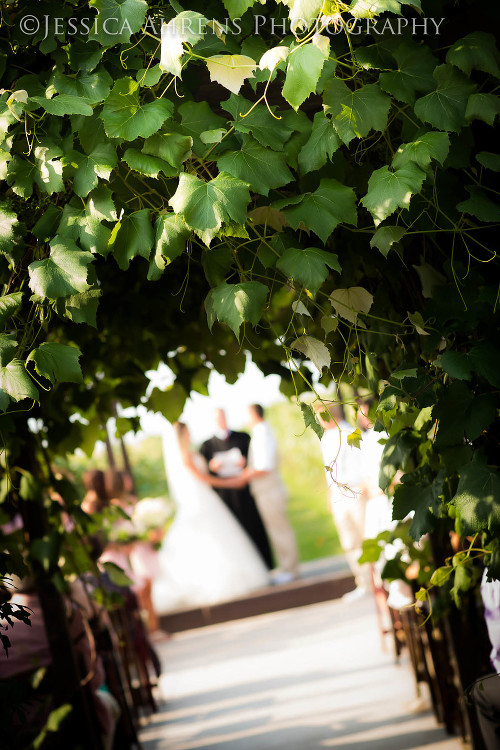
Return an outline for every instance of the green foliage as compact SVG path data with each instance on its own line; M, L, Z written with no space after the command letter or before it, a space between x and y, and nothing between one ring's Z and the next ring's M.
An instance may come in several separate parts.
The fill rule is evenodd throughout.
M133 141L139 136L146 138L157 132L164 122L172 113L173 108L170 100L160 99L142 105L139 98L139 84L131 78L124 77L116 81L110 93L105 102L101 115L106 133L110 138L122 138L128 141Z
M248 136L237 151L227 152L218 159L219 168L225 172L248 183L253 190L267 197L270 189L280 187L292 181L293 177L286 164L285 155L279 152L271 151Z
M199 233L209 244L214 235L220 228L223 222L232 220L239 224L244 224L246 219L246 210L250 197L247 184L238 179L222 173L207 183L192 175L183 172L180 176L178 188L169 202L175 212L183 217L187 225Z
M78 383L82 382L82 375L78 360L82 353L77 348L59 343L44 342L31 352L27 358L27 362L33 362L37 373L49 380L53 385L56 381L63 382L73 382Z
M315 92L316 88L325 60L325 55L322 49L313 43L309 43L292 50L289 56L289 61L287 66L285 83L283 87L283 96L293 108L297 110L310 94Z
M210 291L205 302L209 327L212 328L216 319L227 324L234 332L235 336L238 336L242 323L249 322L255 325L259 322L268 292L267 287L259 282L253 281L236 284L230 284L222 283Z
M373 172L368 183L368 192L362 200L363 205L370 211L376 226L393 213L398 208L408 208L412 194L420 191L425 175L420 168L416 166L414 162L410 161L405 165L394 171L390 171L389 167L385 166Z
M492 35L484 32L472 0L443 0L439 14L446 18L439 35L381 34L327 34L320 19L330 9L345 24L350 15L343 4L324 9L318 0L293 0L269 6L236 0L209 7L216 20L245 14L239 29L220 35L206 24L206 5L148 7L144 0L91 0L77 6L82 17L97 18L88 38L83 34L22 35L18 21L34 11L27 0L18 0L0 31L6 51L0 98L0 278L1 365L2 501L17 510L22 476L37 474L33 501L48 515L47 526L62 544L60 509L49 503L52 461L80 447L89 455L115 407L147 406L175 420L192 388L203 390L213 367L233 382L245 366L247 350L264 372L279 374L284 392L298 393L311 382L308 360L316 364L322 385L340 381L343 386L380 395L376 429L387 431L380 485L387 489L399 471L404 479L396 492L395 514L414 512L413 537L439 529L478 530L485 550L495 543L497 521L499 371L497 343L499 275L496 242L500 217L496 178L500 166L497 144L499 55ZM419 3L384 0L370 3L351 2L350 13L359 18L419 18ZM170 365L176 381L170 390L150 390L147 372L163 361ZM322 434L311 405L300 405L311 439ZM158 16L164 15L174 33L162 51ZM472 581L466 567L453 581L455 599ZM279 40L272 26L288 16L290 33ZM57 11L64 18L75 14L75 3L65 0ZM159 28L139 31L149 11ZM266 23L255 36L255 16L265 13ZM434 3L422 0L422 15L431 17ZM200 30L183 28L183 20L200 21Z
M289 278L298 282L315 294L327 276L329 267L330 268L340 273L341 269L336 256L319 248L287 248L281 257L277 262L277 267L285 273Z
M372 129L380 131L385 130L391 99L381 92L380 87L374 84L368 84L352 92L341 79L333 78L327 82L324 94L325 112L332 117L333 124L341 140L347 145L355 138L365 137Z

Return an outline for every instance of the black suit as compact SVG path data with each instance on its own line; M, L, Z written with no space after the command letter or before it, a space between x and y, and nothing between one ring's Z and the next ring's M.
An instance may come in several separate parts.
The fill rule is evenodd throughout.
M231 511L254 543L261 555L266 565L270 570L273 566L273 559L265 529L254 499L247 486L241 489L225 488L214 488L226 505ZM250 441L249 434L231 431L226 439L214 437L204 442L201 447L200 452L208 463L216 453L227 451L233 448L238 448L247 460Z

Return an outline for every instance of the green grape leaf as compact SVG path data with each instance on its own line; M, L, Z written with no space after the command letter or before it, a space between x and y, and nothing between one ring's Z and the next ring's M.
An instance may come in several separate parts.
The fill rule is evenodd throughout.
M322 7L322 0L281 0L285 5L289 7L289 14L290 28L293 34L298 27L304 31L312 24Z
M297 300L293 303L292 308L293 312L298 315L303 315L307 317L312 318L311 314L302 301L298 300Z
M79 115L89 116L93 114L93 110L89 103L80 97L66 94L60 94L50 99L38 96L34 96L30 97L30 101L36 102L40 106L49 114L59 116L80 114Z
M281 257L277 262L276 266L289 278L298 282L305 287L314 295L326 278L328 274L327 266L332 269L340 273L341 269L336 255L325 250L311 247L306 249L294 248L287 248Z
M269 291L267 286L255 281L236 284L223 283L212 289L207 296L205 303L209 328L211 329L216 320L227 324L238 338L242 323L248 322L255 326L259 323Z
M108 72L102 67L94 72L80 71L75 77L62 74L61 70L56 70L49 81L57 93L77 97L85 100L90 104L95 104L102 101L108 96L112 83L112 79Z
M60 207L51 204L44 213L31 229L31 233L42 243L49 241L56 233L56 228L61 216L61 211Z
M394 64L393 56L380 44L373 44L367 46L356 48L355 53L356 61L366 70L376 69L381 70L390 69Z
M0 390L5 392L13 400L17 402L26 398L32 399L38 402L39 398L38 391L31 378L26 370L24 362L20 360L14 359L4 367L0 367ZM5 399L2 399L2 405L5 405Z
M22 292L17 292L1 296L0 297L0 326L4 326L7 321L18 311L22 303Z
M377 406L376 411L379 412L393 412L397 407L398 403L398 399L400 396L400 389L396 389L392 386L386 386L380 396Z
M253 223L264 226L268 226L274 229L278 232L281 232L286 224L286 218L282 211L279 210L270 206L261 206L255 209L254 209L248 213L248 217Z
M321 317L321 327L323 331L324 331L326 335L337 330L339 322L338 318L325 315Z
M145 69L146 68L142 68L137 71L136 78L141 87L153 87L158 83L162 76L163 72L158 64Z
M117 233L114 240L112 251L115 258L121 270L126 270L133 258L139 255L148 260L150 255L154 240L154 236L150 218L150 209L142 209L125 216L121 222Z
M168 99L158 99L142 105L139 99L139 84L130 77L125 76L117 80L105 102L100 116L103 122L106 133L109 137L120 138L131 141L140 136L146 138L158 131L167 118L173 114L173 105Z
M333 124L341 140L347 145L355 138L366 137L371 130L383 131L386 127L391 101L380 89L377 84L369 84L351 91L344 82L336 78L328 80L323 95L325 113L332 117Z
M435 90L418 99L414 106L415 113L423 122L427 122L439 130L452 131L458 132L465 123L465 116L469 95L475 90L475 85L469 82L466 77L455 68L450 65L444 64L435 68L434 75L436 82Z
M211 130L226 127L226 121L221 117L213 112L209 105L206 101L196 102L189 101L182 104L178 107L178 112L181 117L181 131L192 137L193 143L193 150L196 155L203 156L207 150L207 146L203 142L200 137L201 133L207 130Z
M442 353L434 363L435 364L441 367L453 378L469 380L471 379L472 364L468 355L460 352L450 350Z
M477 439L481 434L495 419L497 415L494 396L489 393L475 396L463 380L454 380L439 395L433 411L433 417L439 421L436 437L436 443L439 447L453 445L463 445L464 436L472 441Z
M469 352L468 356L472 363L473 370L478 374L486 379L492 385L496 388L500 388L500 352L498 347L493 346L493 342L488 342L484 341L474 346Z
M202 254L202 263L206 278L210 286L214 287L224 282L233 263L234 257L230 248L226 245L220 245Z
M433 364L437 365L443 368L451 377L463 380L471 380L471 372L475 372L488 380L490 384L497 388L500 388L500 351L489 344L484 342L475 346L467 353L450 350L443 352Z
M51 249L50 256L42 260L33 262L29 265L30 287L35 294L52 299L86 291L90 287L87 282L88 266L93 260L92 254L85 251L80 251L73 241L64 237L56 236L50 244Z
M5 366L8 362L12 360L16 351L18 346L18 342L14 339L12 334L0 334L0 366Z
M410 162L416 163L422 170L426 170L434 158L442 165L448 154L450 143L448 133L429 131L416 138L414 141L401 145L394 156L392 162L393 169L398 169Z
M4 205L0 205L0 253L5 254L9 254L13 247L15 239L15 229L18 224L18 218L16 213L8 210Z
M90 35L89 40L95 40L104 46L113 46L120 43L129 43L131 35L139 31L146 17L148 6L146 0L89 0L89 5L98 11L96 22L97 34L95 31Z
M418 334L421 335L431 335L425 330L424 326L425 324L421 314L417 312L412 313L408 312L408 318Z
M63 164L70 167L74 173L73 183L74 189L77 195L84 197L98 185L98 178L105 180L109 180L110 175L117 163L117 158L115 150L112 144L108 143L101 143L90 154L85 156L72 149L63 159Z
M143 153L156 157L166 162L178 171L184 161L190 157L193 141L192 137L173 132L162 132L154 135L145 140L142 150Z
M404 42L397 41L389 46L390 52L398 64L397 70L381 72L379 76L380 85L382 89L393 96L398 100L412 105L418 92L430 92L435 86L433 75L437 60L432 54L428 46L423 46L416 44L410 44L406 38Z
M416 433L404 430L400 430L395 435L391 436L384 446L379 474L379 485L382 490L386 491L392 482L398 470L404 471L414 449L418 443L419 439Z
M390 171L387 165L376 170L372 174L368 182L368 193L362 198L361 202L373 217L375 226L392 214L398 208L408 208L412 195L419 192L426 175L414 162L408 162L406 165L394 171Z
M385 12L391 12L402 15L401 5L410 5L421 10L420 0L353 0L349 8L349 12L356 18L375 18L379 15Z
M439 508L439 497L442 491L445 472L441 471L431 483L424 483L416 480L412 474L404 476L401 484L396 485L393 502L393 520L404 520L411 512L415 513L408 533L415 541L419 541L422 536L435 528L435 523Z
M56 381L61 382L83 383L83 378L79 362L81 354L80 350L76 347L54 342L43 342L35 349L31 351L26 361L34 363L36 372L43 377L49 380L54 385Z
M370 247L376 247L386 258L393 245L398 243L404 235L407 230L403 227L386 225L377 229L370 241Z
M326 117L323 112L317 112L314 117L311 134L299 153L298 158L301 173L306 174L312 171L319 170L340 146L340 142L333 124L331 118Z
M315 413L313 409L309 404L299 401L299 405L301 410L304 421L305 427L309 427L313 430L320 440L323 436L324 430L317 420Z
M491 152L486 152L484 151L477 154L476 157L477 161L483 166L493 171L500 172L500 154L496 154Z
M476 217L481 221L486 222L496 222L500 220L500 205L493 202L483 190L476 185L465 185L470 197L457 205L457 210L470 214Z
M172 166L160 158L146 154L134 148L128 148L124 153L122 158L129 168L142 174L156 179L161 171L168 177L173 177L178 175L179 169Z
M52 143L48 141L42 141L43 145L35 146L29 161L15 154L8 167L7 181L12 187L13 192L23 198L31 197L33 190L33 184L37 185L41 191L50 195L55 192L60 192L64 190L64 185L62 177L63 165L59 157L62 156L62 151Z
M500 528L500 477L498 473L490 469L486 464L479 460L474 460L461 468L459 483L453 501L462 521L465 535L472 534L486 530L497 532Z
M200 13L189 10L179 12L176 17L169 22L175 30L176 34L182 42L187 42L191 45L194 45L202 39L204 35L206 26L208 22L207 18Z
M121 587L129 587L134 584L132 580L131 580L120 566L115 563L111 561L106 561L102 563L105 572L109 578L110 582L116 586Z
M247 10L255 4L256 0L223 0L223 4L228 13L231 20L240 19L244 14Z
M344 222L353 225L357 225L356 197L352 189L333 179L324 178L320 182L319 188L312 193L308 193L303 196L299 204L284 211L288 222L296 231L301 223L313 231L325 242L338 224ZM288 199L284 199L282 203L287 204ZM299 201L302 196L298 196Z
M465 115L466 120L479 119L493 127L497 115L500 114L500 97L486 93L477 93L471 95L468 100Z
M277 121L270 113L267 108L261 105L256 106L243 97L232 94L227 101L222 103L223 109L231 114L233 118L233 126L238 133L249 134L263 146L278 151L283 150L283 146L293 131L293 128L282 119L277 128Z
M152 391L146 404L147 408L155 412L160 412L166 419L172 423L179 419L183 411L188 395L183 386L178 383L175 383L164 390L155 387Z
M201 141L206 144L213 144L220 143L224 136L227 132L227 130L220 128L221 129L208 130L201 133L200 136Z
M96 328L97 326L96 318L101 290L92 288L84 292L64 298L65 311L65 315L71 320L76 323L84 323Z
M285 82L282 92L283 96L296 111L306 99L315 91L325 60L328 56L320 47L312 43L309 43L295 49L289 54Z
M362 436L360 428L357 428L347 436L347 444L357 449L361 449Z
M216 55L206 58L206 63L210 76L211 81L216 82L223 86L236 95L246 79L254 77L254 71L257 66L256 62L251 58L244 55L235 54L233 55Z
M481 31L475 31L454 43L448 51L446 57L446 61L463 71L468 77L474 68L490 74L497 78L500 78L500 55L496 47L495 37L491 34Z
M57 233L79 241L84 249L90 252L97 252L103 255L107 255L110 249L108 245L111 234L111 229L101 223L105 221L116 222L117 217L110 190L102 184L90 193L84 206L71 202L64 207L62 217L58 227Z
M155 241L154 252L150 264L148 275L148 280L156 280L160 278L166 266L185 251L187 245L187 241L191 233L181 216L173 214L160 214L155 223Z
M321 374L324 367L329 367L331 363L331 357L328 349L324 343L311 336L303 335L293 341L290 345L291 348L302 353L307 359L311 360Z
M358 326L363 324L358 319L359 313L368 313L373 303L373 297L367 290L362 287L352 287L343 289L337 289L328 297L337 314L354 324Z
M181 214L189 227L202 232L206 230L218 230L224 221L232 220L239 224L244 224L246 220L246 208L250 200L250 196L247 184L222 172L217 177L206 183L193 175L185 173L180 175L178 188L169 203L177 214Z
M251 188L257 192L267 196L270 189L280 187L292 181L293 176L286 164L284 153L272 151L264 147L247 135L239 151L225 152L218 160L219 169L249 184Z

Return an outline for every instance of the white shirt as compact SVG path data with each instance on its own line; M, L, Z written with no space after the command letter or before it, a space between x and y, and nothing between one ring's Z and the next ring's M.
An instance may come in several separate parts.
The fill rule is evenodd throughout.
M248 461L249 465L254 469L258 471L271 471L278 468L278 447L276 439L271 427L267 421L261 421L256 424L252 430Z
M278 467L279 462L277 441L271 427L267 421L264 420L259 422L253 427L249 449L248 460L249 467L257 471L261 471L266 472L266 475L254 478L250 484L253 493L263 495L273 493L277 493L280 495L286 495L286 490L279 474Z

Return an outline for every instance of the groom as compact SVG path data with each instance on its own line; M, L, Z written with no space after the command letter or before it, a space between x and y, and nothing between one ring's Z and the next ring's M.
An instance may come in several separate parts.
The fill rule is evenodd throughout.
M216 427L216 435L203 443L200 452L207 462L211 474L223 477L237 476L246 465L250 441L250 437L245 433L228 431L225 413L222 409L217 409L215 413ZM231 511L254 543L261 555L266 565L270 570L273 566L273 559L265 529L254 499L248 486L239 489L227 488L214 488L226 505Z

